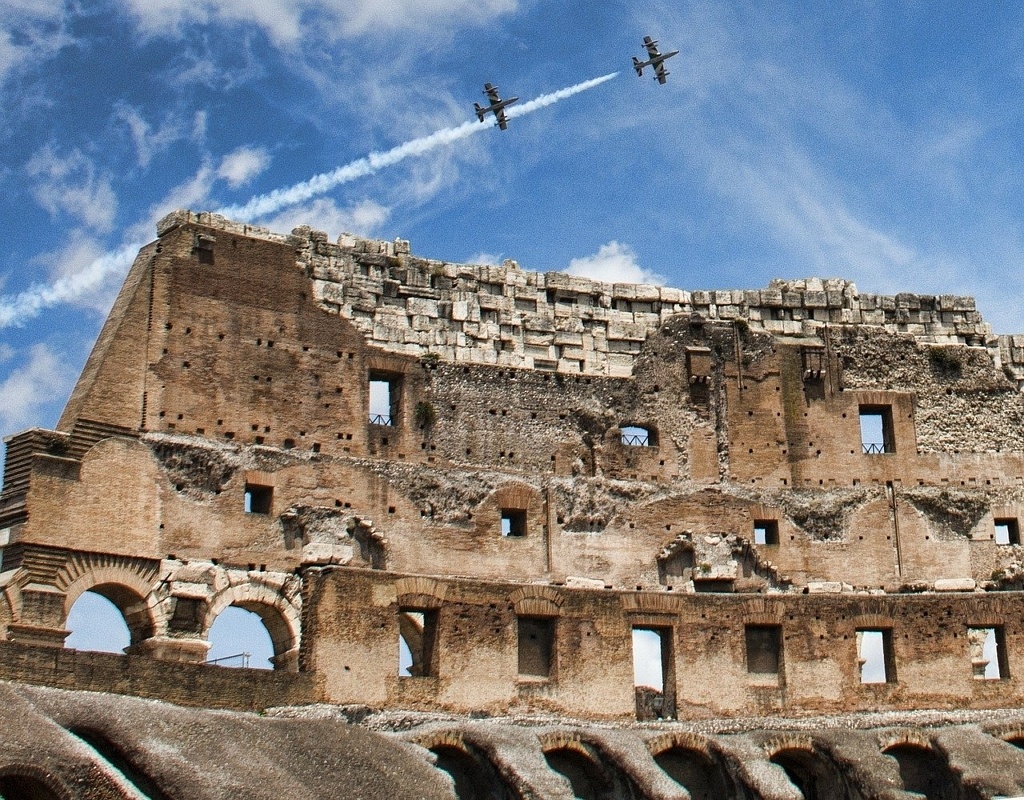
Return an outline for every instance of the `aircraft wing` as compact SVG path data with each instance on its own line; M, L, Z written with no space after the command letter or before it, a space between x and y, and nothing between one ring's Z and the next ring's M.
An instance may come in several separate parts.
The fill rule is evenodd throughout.
M503 108L500 108L494 111L495 118L496 118L498 127L502 130L507 130L507 120L505 112Z
M655 66L656 78L659 84L665 84L667 77L670 73L668 71L665 67L663 63L659 63Z
M484 88L485 93L488 97L492 103L500 102L500 98L498 92L498 87L492 86L491 84L487 83Z
M645 37L644 44L649 56L653 59L661 55L658 49L656 41L652 40L649 37Z

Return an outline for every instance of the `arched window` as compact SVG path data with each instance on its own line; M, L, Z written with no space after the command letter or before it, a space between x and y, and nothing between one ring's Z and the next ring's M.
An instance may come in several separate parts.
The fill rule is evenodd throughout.
M274 646L266 625L258 613L233 605L225 609L218 615L210 629L208 636L211 647L207 656L207 663L231 667L246 667L258 669L273 669Z
M576 750L569 748L560 748L544 753L549 767L565 777L570 784L574 797L583 800L604 800L613 796L613 785L609 778L597 764Z
M131 634L126 620L118 606L98 592L89 590L80 595L71 608L64 626L72 632L65 640L65 647L79 650L118 653L122 653L131 643Z

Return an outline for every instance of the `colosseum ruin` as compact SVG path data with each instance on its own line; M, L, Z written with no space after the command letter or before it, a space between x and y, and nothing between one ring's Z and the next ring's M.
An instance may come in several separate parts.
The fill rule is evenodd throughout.
M417 258L406 241L383 242L300 227L284 235L207 213L168 214L136 259L54 431L35 428L8 438L0 503L0 798L378 798L856 800L986 800L1024 795L1024 335L995 335L968 296L868 295L842 279L777 280L762 289L689 291L495 267ZM211 625L231 605L258 613L274 645L273 671L207 665ZM123 655L65 648L68 612L85 591L102 595L120 609L132 638ZM634 677L641 656L654 679Z

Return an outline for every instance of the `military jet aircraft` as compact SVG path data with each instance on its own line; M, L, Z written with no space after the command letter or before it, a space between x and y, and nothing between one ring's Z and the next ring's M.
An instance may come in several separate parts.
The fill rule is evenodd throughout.
M659 52L656 40L652 40L650 36L644 36L644 45L647 51L649 57L648 61L640 62L634 55L633 60L633 64L638 76L642 76L644 67L653 66L655 73L655 77L659 84L665 84L667 76L670 74L664 66L664 61L678 54L678 50L663 54Z
M509 106L518 101L519 97L514 97L502 100L498 93L498 87L493 86L489 83L485 83L483 92L491 102L488 107L482 107L478 103L474 103L475 112L480 122L483 122L486 114L492 111L497 121L497 126L502 130L507 130L507 119L504 109Z

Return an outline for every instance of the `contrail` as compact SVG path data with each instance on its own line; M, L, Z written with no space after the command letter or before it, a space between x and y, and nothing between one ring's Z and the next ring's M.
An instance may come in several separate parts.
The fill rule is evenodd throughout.
M98 257L85 268L75 273L59 279L50 284L34 284L24 291L16 295L7 295L0 297L0 329L20 324L35 317L45 309L74 299L99 286L107 276L116 273L124 274L144 243L134 242L123 245L117 250Z
M320 174L300 183L253 198L243 205L228 206L216 212L232 219L254 220L325 193L340 185L375 173L382 168L394 165L409 157L422 155L441 146L449 144L492 127L474 120L415 139L383 152L375 152L326 173ZM510 107L506 112L507 118L520 117L595 87L616 77L619 73L616 72L544 95L518 106Z
M252 198L245 204L225 207L215 212L230 218L249 221L263 217L287 207L326 193L339 185L374 174L382 168L394 165L412 156L418 156L492 127L474 120L415 139L383 152L372 152L367 156L289 187L283 188ZM49 284L34 284L20 294L0 296L0 329L22 324L40 314L44 309L72 300L99 286L106 277L115 273L125 273L143 243L132 242L94 260L83 270ZM600 85L619 76L619 71L549 93L507 109L506 116L510 118L520 117Z

